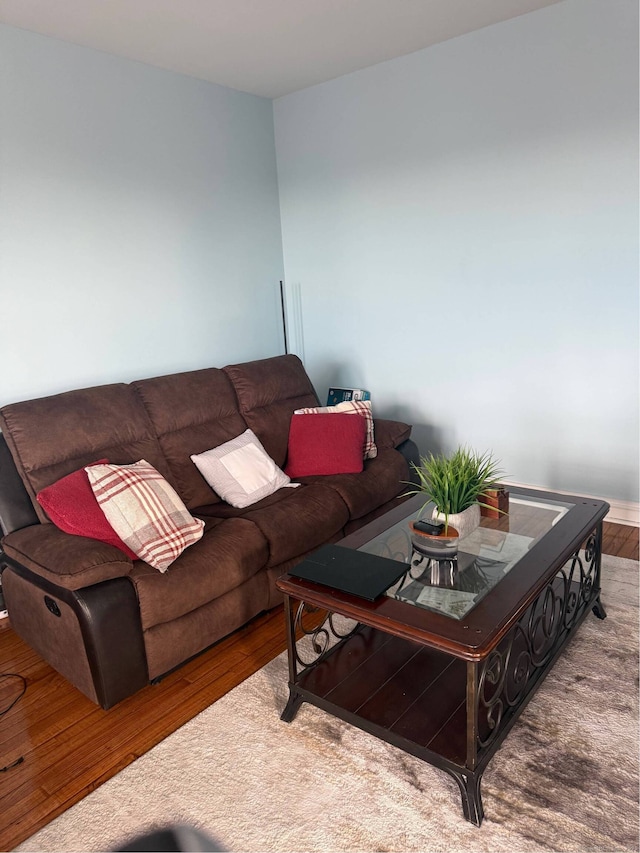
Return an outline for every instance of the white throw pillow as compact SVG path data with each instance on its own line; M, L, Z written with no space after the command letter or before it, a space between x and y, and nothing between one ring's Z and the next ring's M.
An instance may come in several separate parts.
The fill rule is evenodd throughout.
M190 457L206 481L223 500L237 508L247 507L285 486L296 486L268 455L258 438L251 429L247 429L244 433L218 447Z

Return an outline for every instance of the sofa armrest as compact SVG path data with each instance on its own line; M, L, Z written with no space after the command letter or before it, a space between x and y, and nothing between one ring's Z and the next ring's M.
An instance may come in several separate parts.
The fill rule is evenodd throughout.
M388 419L374 418L374 429L375 443L379 449L396 449L405 459L409 469L409 481L414 485L418 485L418 481L414 466L419 465L420 455L418 446L410 437L412 429L411 425L397 421Z
M68 534L60 530L51 523L39 523L13 531L2 539L2 550L9 559L56 585L69 589L78 589L118 577L128 577L134 564L124 553L114 546L90 538Z
M407 439L398 446L395 449L402 454L407 462L409 469L409 482L415 486L419 485L419 481L414 467L419 465L420 456L419 449L415 442L411 439Z
M137 596L133 585L128 578L117 578L77 590L69 590L53 584L4 556L2 562L2 584L12 628L53 667L93 701L106 710L148 684L148 672Z
M17 470L4 435L0 432L0 531L4 534L38 523L39 520L27 491Z
M410 438L412 427L408 424L393 420L378 418L374 418L374 439L377 447L381 449L394 449L399 447L402 443Z

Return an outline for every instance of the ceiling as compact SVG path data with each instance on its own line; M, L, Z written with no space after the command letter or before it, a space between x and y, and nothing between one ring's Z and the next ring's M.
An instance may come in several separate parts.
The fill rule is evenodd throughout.
M269 98L275 98L553 4L561 0L0 0L0 23L13 26Z

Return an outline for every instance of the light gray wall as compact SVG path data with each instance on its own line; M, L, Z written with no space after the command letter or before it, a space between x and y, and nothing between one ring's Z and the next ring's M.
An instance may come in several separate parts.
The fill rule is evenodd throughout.
M12 28L0 25L0 281L2 318L0 384L0 404L73 388L269 356L283 352L278 282L282 277L282 255L271 101Z
M542 10L277 100L274 105L285 268L290 307L296 347L321 395L332 382L371 389L375 413L407 418L423 451L468 444L479 450L493 449L513 481L631 501L638 501L638 10L636 0L569 0Z

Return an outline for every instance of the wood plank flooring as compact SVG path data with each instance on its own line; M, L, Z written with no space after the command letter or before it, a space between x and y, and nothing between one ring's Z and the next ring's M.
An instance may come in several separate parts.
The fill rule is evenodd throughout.
M0 719L0 768L8 768L0 773L0 851L12 849L266 664L286 648L286 634L281 607L261 616L156 685L151 685L108 711L98 708L55 672L13 633L6 619L0 626L0 711L8 707L21 691L21 680L1 674L15 673L27 680L27 691ZM639 528L604 522L603 552L607 554L639 560ZM10 767L22 757L23 762Z

